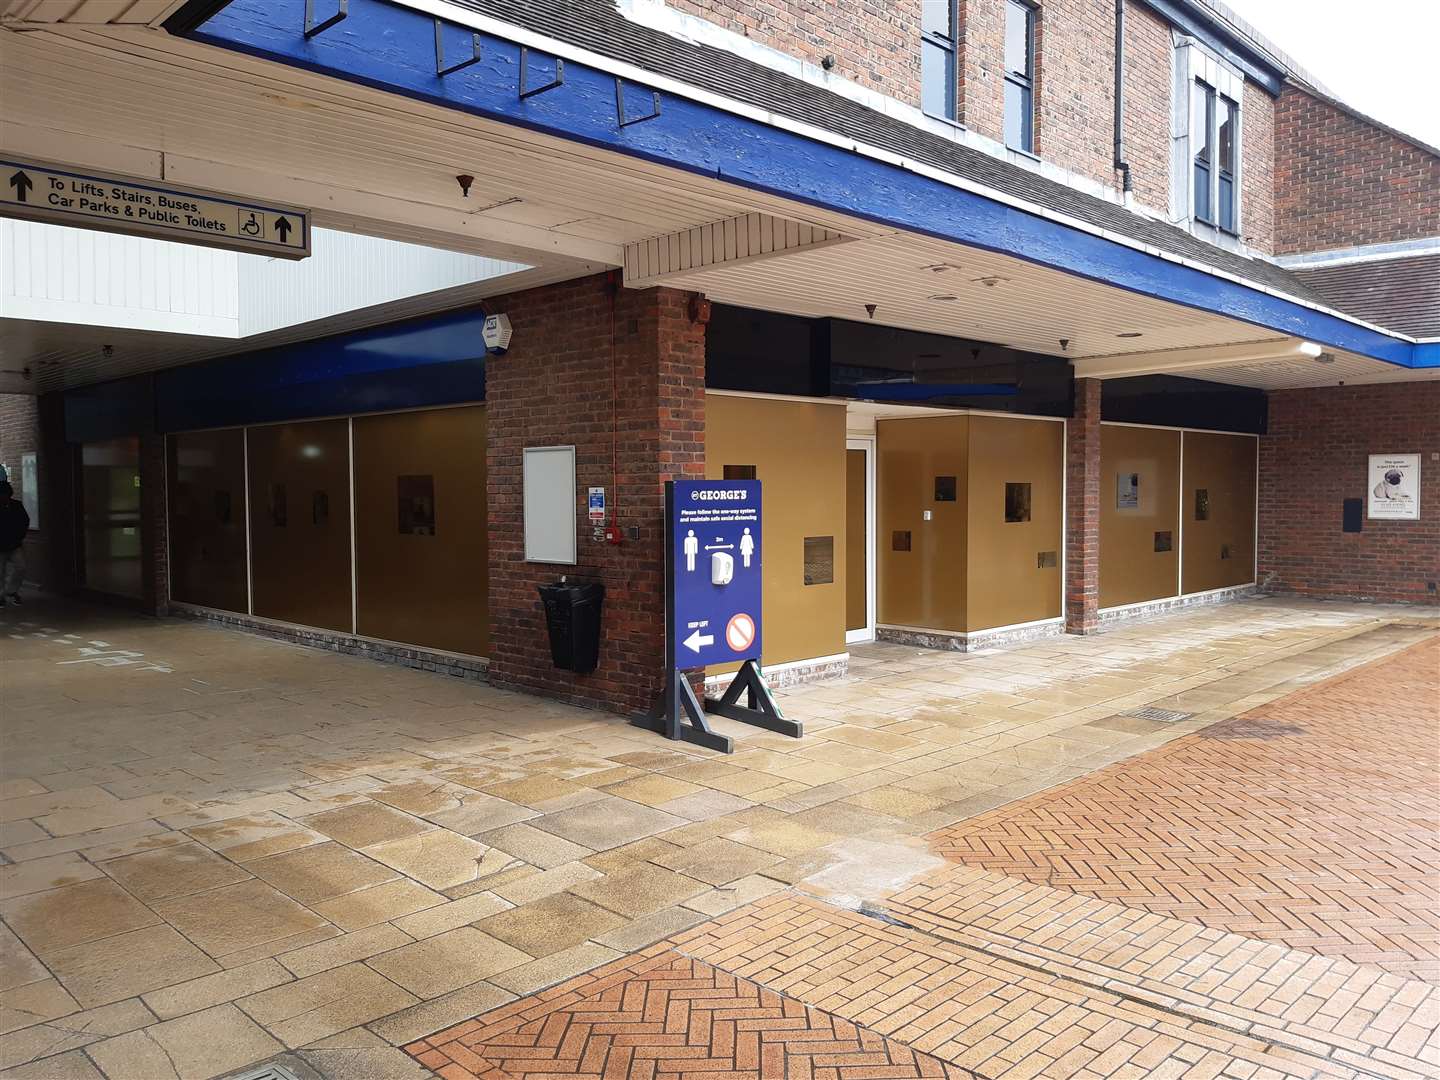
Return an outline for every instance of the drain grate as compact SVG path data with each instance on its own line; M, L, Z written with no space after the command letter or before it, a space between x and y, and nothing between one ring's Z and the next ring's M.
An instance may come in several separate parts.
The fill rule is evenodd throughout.
M275 1063L270 1063L239 1073L233 1074L225 1080L302 1080L297 1074L286 1067Z
M1252 720L1244 721L1236 720L1217 725L1202 732L1202 737L1223 740L1266 740L1275 738L1299 736L1308 733L1306 728L1296 725L1264 720Z
M1155 706L1147 706L1123 712L1118 715L1166 723L1175 723L1193 718L1196 713L1166 709Z

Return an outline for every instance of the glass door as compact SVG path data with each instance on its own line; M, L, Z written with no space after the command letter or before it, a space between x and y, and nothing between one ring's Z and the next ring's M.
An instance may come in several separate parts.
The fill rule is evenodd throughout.
M84 583L90 589L112 595L134 598L142 598L141 500L138 438L128 437L82 444L82 519L83 523Z
M847 440L846 461L846 644L873 640L875 624L875 500L874 439L852 438Z

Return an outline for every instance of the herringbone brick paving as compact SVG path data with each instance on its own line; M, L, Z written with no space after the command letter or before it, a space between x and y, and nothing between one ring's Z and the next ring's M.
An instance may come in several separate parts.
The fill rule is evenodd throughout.
M581 1080L754 1080L783 1077L810 1080L914 1080L970 1077L974 1075L837 1017L708 965L666 950L639 961L614 965L553 991L500 1009L407 1046L405 1050L449 1080L512 1075L534 1080L563 1076Z
M957 862L1316 953L1379 966L1391 972L1440 982L1440 680L1440 637L1122 763L943 830L933 836L938 852Z
M1163 969L1157 953L1171 954L1189 966L1264 983L1260 1008L1240 1008L1178 985L1132 971L1137 950L1117 950L1103 963L1072 955L1004 946L964 932L896 925L791 894L770 898L675 938L672 948L848 1019L983 1077L1035 1076L1176 1077L1184 1076L1365 1077L1419 1078L1440 1070L1440 992L1427 984L1270 945L1262 958L1245 951L1246 939L1137 912L1148 949L1150 975ZM1049 916L1063 923L1073 913L1075 895L978 871L954 869L961 886L983 892L1011 915ZM1365 1027L1330 1030L1260 1010L1273 998L1311 1014L1318 993L1340 1000L1344 1015L1371 1019ZM1123 912L1119 906L1087 899L1091 911Z

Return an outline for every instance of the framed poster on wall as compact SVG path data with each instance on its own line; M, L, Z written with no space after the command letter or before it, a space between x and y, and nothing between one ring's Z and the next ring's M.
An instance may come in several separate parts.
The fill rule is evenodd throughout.
M1418 520L1420 516L1420 491L1421 459L1419 454L1402 455L1370 455L1368 459L1367 501L1368 505L1367 517L1373 520Z

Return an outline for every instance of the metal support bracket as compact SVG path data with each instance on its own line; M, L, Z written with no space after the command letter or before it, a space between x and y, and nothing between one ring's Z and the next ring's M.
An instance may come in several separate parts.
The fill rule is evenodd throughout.
M321 33L347 17L349 0L338 0L338 8L335 14L320 22L316 22L314 16L314 8L315 0L306 0L305 7L304 30L304 38L309 39Z
M622 129L629 126L657 118L661 112L661 99L658 91L652 91L652 110L645 115L627 118L625 106L623 81L618 75L615 79L615 88L618 126Z
M754 660L746 660L737 672L721 698L717 700L706 699L705 708L709 712L794 738L803 737L802 723L784 718L764 681ZM746 706L740 706L738 702L742 693L746 696Z
M733 741L730 737L713 731L685 673L671 669L666 678L666 687L659 701L649 714L632 719L632 724L661 734L672 740L682 740L723 753L733 753Z
M555 76L549 83L535 87L528 87L528 64L529 48L521 45L520 55L519 96L521 100L540 94L563 85L564 81L564 62L562 58L555 57Z
M471 56L447 66L445 63L443 33L444 25L441 19L434 19L435 33L436 75L442 77L470 66L481 60L481 36L477 33L471 33Z

